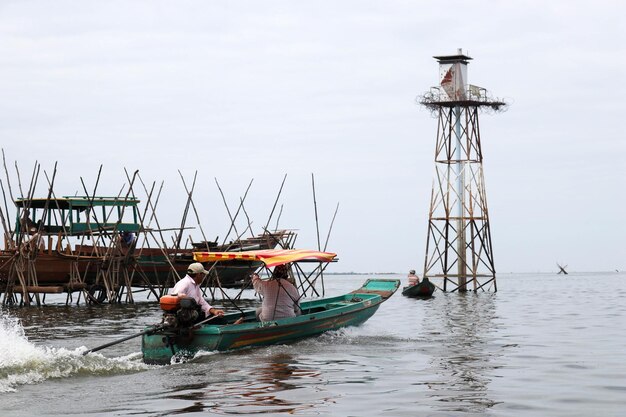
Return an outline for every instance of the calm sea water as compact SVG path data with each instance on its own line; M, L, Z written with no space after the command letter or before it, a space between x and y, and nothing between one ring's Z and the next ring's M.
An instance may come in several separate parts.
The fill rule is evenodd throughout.
M58 299L48 298L48 305L40 307L2 309L0 324L0 416L89 416L245 415L370 416L626 416L626 273L571 274L566 276L551 274L499 274L498 293L445 294L437 291L431 300L407 299L396 292L366 324L290 344L225 353L205 352L187 363L164 366L148 366L142 363L138 338L83 357L81 351L141 331L144 325L156 323L161 315L155 302L142 302L132 306L66 306ZM336 295L358 288L367 276L326 276L326 296Z

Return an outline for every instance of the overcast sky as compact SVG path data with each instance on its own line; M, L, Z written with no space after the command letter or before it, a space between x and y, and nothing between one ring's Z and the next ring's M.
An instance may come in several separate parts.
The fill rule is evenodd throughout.
M57 195L82 194L81 176L91 189L101 163L104 169L98 195L116 195L125 181L124 169L138 170L146 183L166 182L157 212L162 227L178 227L186 199L178 169L190 183L196 170L199 176L194 197L204 232L212 238L226 235L230 222L214 179L219 181L233 210L251 180L255 179L245 204L256 233L265 225L284 175L288 175L280 204L284 205L279 227L299 229L298 247L317 248L311 178L314 172L322 245L337 203L341 204L327 247L341 258L332 271L405 271L423 269L430 194L433 180L436 121L415 99L438 82L438 64L431 56L456 53L458 47L473 58L468 68L469 81L510 102L507 113L480 115L484 168L497 272L556 271L556 262L568 264L571 271L626 270L625 223L626 145L623 132L626 58L625 2L619 1L197 1L4 1L0 2L0 139L10 167L17 161L23 177L28 177L36 160L49 174L58 161ZM44 179L38 194L46 196ZM200 241L198 229L188 232Z

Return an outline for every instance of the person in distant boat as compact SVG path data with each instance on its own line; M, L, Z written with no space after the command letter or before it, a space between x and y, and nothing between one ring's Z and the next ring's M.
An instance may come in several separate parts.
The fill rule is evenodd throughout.
M411 286L416 285L420 282L419 278L416 274L416 271L414 270L410 270L407 279L408 277L408 286Z
M296 288L289 280L289 269L288 265L279 265L274 268L272 276L269 280L261 280L258 274L254 273L252 276L252 283L255 291L263 297L262 306L257 309L257 317L259 321L269 321L289 317L294 317L301 314L301 310L299 304L300 297Z
M29 212L27 212L26 214L25 212L24 222L22 226L24 230L28 230L32 231L33 228L38 230L40 223L41 220L38 222L33 221L29 216Z
M120 236L121 242L123 247L130 247L133 243L135 240L135 234L129 231L123 231Z
M30 232L28 238L26 238L24 242L29 250L35 252L38 250L42 252L45 251L44 239L38 228L32 227L29 232Z
M197 302L205 316L206 317L213 315L220 317L224 315L224 311L213 307L204 299L200 286L208 273L208 272L201 263L196 262L189 265L186 276L177 283L170 292L171 295L182 297L191 297Z

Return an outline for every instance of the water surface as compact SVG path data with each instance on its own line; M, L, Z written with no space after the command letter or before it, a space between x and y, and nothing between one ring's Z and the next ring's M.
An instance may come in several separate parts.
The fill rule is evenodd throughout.
M626 414L626 306L624 302L626 273L559 274L499 274L498 293L445 294L438 292L429 300L408 299L397 292L362 326L340 330L295 343L223 353L203 352L187 363L151 367L141 362L140 339L134 339L83 357L83 350L141 331L144 326L158 322L161 314L156 303L145 301L134 305L64 306L65 298L49 298L45 307L3 308L0 323L0 408L2 417L31 415L48 416L83 415L95 416L244 415L361 416L621 416ZM337 295L358 288L367 276L326 276L326 296ZM254 299L251 291L245 298ZM405 278L389 275L384 278Z

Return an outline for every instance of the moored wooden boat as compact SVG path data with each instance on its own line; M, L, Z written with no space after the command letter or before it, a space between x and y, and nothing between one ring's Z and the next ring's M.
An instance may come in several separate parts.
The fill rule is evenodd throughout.
M14 232L8 234L5 230L5 248L0 251L0 293L5 303L18 303L17 294L28 304L32 294L57 292L59 287L69 294L75 291L83 291L90 301L101 302L108 298L111 302L122 297L122 291L132 295L131 287L147 288L159 294L175 284L179 277L184 276L188 266L193 260L193 250L236 251L255 249L271 249L292 239L295 234L287 230L265 231L261 234L221 244L212 241L194 242L195 249L172 247L150 247L148 236L154 231L143 227L139 207L140 202L137 198L73 196L58 198L21 198L14 201L17 211ZM243 260L211 268L212 274L207 284L213 287L238 288L250 286L249 274L262 266L261 262ZM123 236L132 237L127 243Z
M221 318L217 318L197 327L161 330L153 334L144 334L142 340L143 361L150 364L171 364L172 358L191 357L199 351L220 351L289 342L349 326L360 325L370 318L385 300L395 293L400 284L400 280L376 279L368 279L361 288L344 295L305 302L301 303L302 314L296 317L284 318L268 322L257 322L254 310L245 311L243 315L239 313L228 314Z
M430 279L424 277L421 282L415 285L406 287L403 288L402 293L403 296L412 297L431 297L437 287L428 280Z

